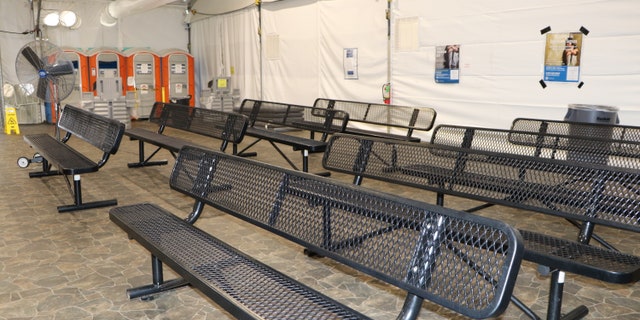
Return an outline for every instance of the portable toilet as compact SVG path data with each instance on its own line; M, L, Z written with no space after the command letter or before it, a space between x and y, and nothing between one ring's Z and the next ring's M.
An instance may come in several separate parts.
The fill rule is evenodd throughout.
M182 104L187 104L191 106L195 106L195 89L194 66L194 60L193 56L184 50L176 49L169 49L160 53L162 68L163 101L168 102L174 102Z
M162 85L161 77L160 58L158 54L148 49L132 48L123 52L126 60L126 89L125 93L128 105L133 106L131 111L134 118L146 118L150 113L154 103L157 101L162 101L162 90L160 89Z
M89 60L90 71L89 74L90 83L89 85L95 96L99 95L96 89L97 83L99 78L119 78L119 94L124 97L125 87L126 83L125 68L126 61L124 56L119 50L108 48L96 48L91 50L87 53Z
M62 100L62 105L69 104L78 107L83 107L82 98L82 93L93 91L90 85L89 72L89 67L88 56L80 49L64 47L66 48L62 48L64 58L72 62L76 77L74 87L74 89L69 96Z

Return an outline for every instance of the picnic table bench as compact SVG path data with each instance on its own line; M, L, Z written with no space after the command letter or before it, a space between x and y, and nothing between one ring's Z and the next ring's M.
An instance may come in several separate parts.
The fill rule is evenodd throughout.
M371 178L392 183L419 188L437 193L437 205L444 205L444 195L450 195L507 206L633 232L640 232L640 193L638 187L640 180L640 171L594 164L572 162L462 147L422 143L414 143L343 134L336 134L330 138L323 160L323 165L325 169L354 175L354 184L360 184L363 178ZM586 236L577 241L556 237L536 231L520 230L525 242L524 259L547 267L552 273L547 315L547 319L561 319L561 313L564 273L567 272L613 283L631 283L640 280L640 258L614 250L589 245ZM564 314L564 319L579 319L589 312L584 305ZM515 304L532 318L539 319L537 315L514 297Z
M245 152L263 139L267 141L283 158L292 168L299 170L292 160L279 148L277 144L290 145L294 151L300 151L302 156L302 171L308 172L308 154L325 152L326 144L326 137L330 134L343 131L349 119L349 115L341 111L321 109L311 107L279 102L245 99L236 111L249 117L249 125L245 134L257 139L236 153L241 156L255 156L255 153ZM291 135L285 132L293 130L307 130L322 133L323 138L319 140Z
M165 128L177 129L182 131L216 139L221 141L219 149L225 151L229 143L233 144L235 153L235 146L242 141L248 124L248 119L243 115L201 108L191 107L180 104L157 102L152 107L149 118L150 122L158 124L157 132L142 128L131 128L126 130L124 134L134 140L138 140L138 150L139 158L138 162L128 163L128 167L138 167L168 164L166 160L152 161L151 159L162 149L168 150L174 158L184 145L198 145L185 139L165 134ZM145 143L153 145L157 147L149 156L145 156Z
M29 177L44 177L54 175L63 175L70 187L69 176L73 176L73 188L74 204L59 206L57 208L59 212L65 212L116 205L117 199L91 202L83 202L81 184L81 174L96 172L107 163L109 157L117 152L125 127L123 123L67 104L63 109L57 125L57 129L66 131L64 137L60 140L56 137L45 133L39 134L25 135L24 139L36 152L33 161L42 163L42 171L29 173ZM86 142L103 152L99 160L93 160L68 144L66 143L73 137ZM20 165L25 168L31 162L24 157L18 160Z
M348 133L385 138L407 141L419 142L422 139L413 135L417 131L422 131L426 132L432 129L437 113L433 108L392 105L333 99L319 98L314 101L313 107L331 110L340 110L349 114L349 122L344 132Z
M512 291L522 253L521 238L513 228L501 222L358 187L310 174L214 151L185 146L179 154L170 177L171 188L194 199L193 211L189 213L172 213L154 204L146 203L117 207L110 210L110 219L151 253L153 284L128 290L130 298L149 296L187 283L200 291L236 317L242 319L369 319L366 315L260 262L194 225L206 206L210 206L314 251L321 255L407 292L407 297L399 319L416 319L425 299L472 318L484 318L498 315L505 309ZM162 271L164 263L183 279L164 281Z

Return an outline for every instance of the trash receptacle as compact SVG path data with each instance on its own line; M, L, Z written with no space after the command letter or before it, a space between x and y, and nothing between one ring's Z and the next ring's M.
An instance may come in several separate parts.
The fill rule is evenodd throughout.
M570 104L564 120L570 122L569 129L569 135L583 137L592 137L597 139L592 140L584 139L569 139L569 151L567 155L568 160L589 162L602 164L606 164L608 159L608 150L612 144L601 139L611 139L614 128L610 125L619 123L619 119L617 114L618 108L610 106L578 104ZM592 151L585 152L586 147Z

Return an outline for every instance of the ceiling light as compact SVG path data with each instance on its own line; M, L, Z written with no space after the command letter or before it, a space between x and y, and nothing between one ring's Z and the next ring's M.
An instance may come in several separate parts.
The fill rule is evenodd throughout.
M43 23L48 26L57 26L60 22L60 14L57 12L53 12L46 15L43 20Z
M76 13L72 11L62 11L59 16L60 24L63 26L67 27L71 27L75 25L78 20Z

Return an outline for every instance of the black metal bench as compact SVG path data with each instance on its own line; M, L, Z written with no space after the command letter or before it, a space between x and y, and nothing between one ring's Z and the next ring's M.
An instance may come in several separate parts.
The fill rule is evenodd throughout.
M408 141L418 142L422 139L413 135L417 131L422 131L426 132L432 129L437 114L434 109L427 107L415 107L381 104L333 99L317 98L313 106L317 108L336 110L341 110L349 114L349 122L347 127L344 132L346 133Z
M262 140L268 141L293 169L300 170L293 162L276 144L290 145L294 151L300 151L302 156L302 171L308 172L308 158L310 153L317 153L324 152L326 145L326 138L329 134L344 131L350 116L342 111L321 109L293 104L249 99L245 99L236 111L249 117L249 124L246 135L257 139L236 154L243 156L254 156L256 153L247 153L246 151ZM293 130L308 130L322 133L323 138L319 140L291 135L285 132Z
M207 205L227 213L391 285L408 291L400 319L416 319L424 298L471 318L484 318L500 314L508 305L521 257L521 238L513 228L500 222L357 187L309 174L219 152L186 146L180 151L170 178L171 188L195 199L193 210L185 220L156 205L147 203L118 207L110 210L110 219L152 254L153 284L127 291L130 297L144 297L189 283L239 319L369 319L365 315L291 278L245 254L193 225ZM166 264L183 279L163 281L162 264Z
M70 105L65 105L56 127L67 132L61 140L48 134L25 135L24 139L37 153L36 162L42 162L42 171L29 173L29 177L42 177L54 175L64 175L69 185L68 176L73 176L73 188L74 204L70 205L58 206L58 212L64 212L116 205L117 199L92 202L82 202L81 174L96 172L107 163L109 156L117 152L126 125L116 120L110 119ZM94 146L103 152L101 159L97 161L92 160L88 157L67 144L71 137L76 137ZM52 171L52 166L57 169Z
M568 151L570 159L580 161L588 161L632 168L640 168L640 127L614 124L605 124L585 123L543 119L517 118L512 123L510 131L521 132L508 138L511 143L532 146L539 148L549 148ZM528 131L533 134L523 134Z
M608 165L612 166L635 169L640 168L640 140L633 139L631 134L624 137L617 135L612 135L613 126L607 125L600 125L593 127L590 134L585 134L589 124L578 127L577 131L570 134L563 133L558 130L544 130L551 129L543 124L541 130L510 130L490 128L450 125L440 125L433 130L431 142L435 144L466 147L477 149L547 158ZM521 125L517 129L524 129Z
M166 128L178 129L183 131L221 140L220 150L225 151L230 141L234 146L234 154L236 144L242 142L249 120L243 115L207 109L190 107L185 105L156 102L153 106L148 121L159 124L158 130L154 132L143 128L133 128L125 130L125 134L133 140L138 140L139 158L138 162L128 164L129 167L137 167L168 164L166 160L154 161L150 159L162 149L168 150L174 157L181 148L186 145L198 145L182 138L171 136L165 133ZM145 142L158 147L149 156L145 156Z
M441 125L434 129L432 137L432 143L467 148L530 156L576 162L599 164L636 170L640 168L640 142L632 138L633 134L629 135L624 139L619 133L614 136L618 139L613 139L612 131L614 126L608 125L597 125L593 127L587 124L576 124L575 133L581 133L581 135L568 135L556 129L563 126L554 125L554 129L542 123L542 131L519 131L488 128L448 125ZM574 220L568 219L568 221L581 230L579 236L580 241L588 241L593 238L607 248L616 250L615 248L598 235L593 233L594 224L590 222L579 223ZM478 209L486 208L489 204L478 207ZM586 135L591 127L591 135ZM634 130L627 130L629 134Z
M475 149L422 143L413 143L351 135L337 134L331 138L323 159L323 165L326 169L355 175L354 184L360 184L365 177L437 192L437 204L444 205L444 194L502 205L634 232L640 232L640 193L638 189L640 171L585 163L573 163L564 161ZM538 232L520 230L525 242L525 259L548 267L552 272L547 318L559 320L561 313L564 271L613 283L630 283L640 280L640 258L613 250L588 245L588 241L576 241L558 238ZM588 314L588 308L581 306L565 315L566 319L580 318ZM518 300L514 298L515 304L533 318L539 318Z

